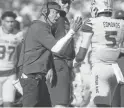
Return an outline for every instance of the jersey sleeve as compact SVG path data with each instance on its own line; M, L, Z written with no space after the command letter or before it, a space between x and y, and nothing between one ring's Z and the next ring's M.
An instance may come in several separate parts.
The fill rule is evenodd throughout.
M88 19L84 21L82 25L81 30L82 32L86 32L93 33L92 26L92 24L91 19Z

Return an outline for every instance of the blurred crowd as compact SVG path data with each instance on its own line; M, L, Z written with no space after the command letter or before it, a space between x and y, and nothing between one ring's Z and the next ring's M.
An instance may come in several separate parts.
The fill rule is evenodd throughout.
M0 0L0 17L2 13L7 10L11 10L15 12L18 15L17 20L23 24L22 26L24 27L29 25L31 22L31 21L36 19L36 14L40 8L41 6L46 0ZM68 14L68 18L71 19L75 14L75 13L79 14L77 13L83 12L81 13L84 18L88 17L89 15L90 17L89 11L90 13L90 1L92 0L73 0L73 2L71 6L70 11ZM114 11L119 10L124 10L124 1L122 0L113 0L114 6Z

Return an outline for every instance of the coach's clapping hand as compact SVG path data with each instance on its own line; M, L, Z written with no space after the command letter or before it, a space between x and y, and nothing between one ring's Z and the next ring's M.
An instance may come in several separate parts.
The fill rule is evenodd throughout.
M82 18L81 17L77 17L76 19L71 22L71 27L69 28L76 32L79 30L82 25Z

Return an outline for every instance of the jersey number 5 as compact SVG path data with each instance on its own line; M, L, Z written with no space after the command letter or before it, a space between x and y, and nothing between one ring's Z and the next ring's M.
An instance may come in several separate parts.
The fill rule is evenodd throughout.
M15 51L15 47L11 46L8 46L8 49L4 46L1 45L0 48L0 59L4 59L7 51L9 52L9 55L8 60L10 61L12 59L12 55L13 55Z
M105 44L108 45L106 46L112 47L116 45L116 41L117 31L106 31L106 33L105 37L107 41L112 42L112 43Z

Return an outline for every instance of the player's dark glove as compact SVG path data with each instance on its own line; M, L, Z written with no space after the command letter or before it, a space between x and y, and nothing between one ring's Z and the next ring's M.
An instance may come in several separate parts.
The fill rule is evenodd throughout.
M76 32L79 30L82 24L82 18L81 17L77 17L76 20L74 20L71 24L71 29Z

